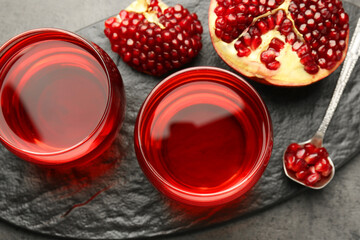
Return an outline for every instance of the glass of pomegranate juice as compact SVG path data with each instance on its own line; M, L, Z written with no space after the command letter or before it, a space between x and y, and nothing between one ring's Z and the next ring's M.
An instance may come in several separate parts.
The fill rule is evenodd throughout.
M1 85L0 94L1 101L0 118L0 140L5 147L18 156L33 163L50 166L69 165L94 159L107 149L114 139L123 119L125 104L124 88L120 74L116 66L107 54L96 45L73 33L64 30L47 28L32 30L21 34L11 39L0 47L0 81Z
M245 80L228 71L212 67L195 67L178 72L165 79L152 90L140 109L135 127L135 149L140 166L153 185L169 197L190 205L211 206L228 202L240 196L250 189L259 179L268 163L272 149L272 127L268 110L258 94Z

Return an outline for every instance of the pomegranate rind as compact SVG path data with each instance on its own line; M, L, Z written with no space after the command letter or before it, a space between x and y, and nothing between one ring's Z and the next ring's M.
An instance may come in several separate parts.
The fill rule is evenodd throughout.
M214 11L217 6L217 0L211 0L209 10L208 20L210 36L214 47L220 58L232 68L241 74L253 80L264 84L288 87L298 87L312 84L326 77L335 71L341 64L344 60L347 52L349 36L349 30L346 39L346 47L343 52L342 58L337 62L331 70L320 68L316 74L309 74L304 70L304 66L300 63L300 59L295 52L291 50L291 44L285 43L284 49L281 50L280 55L276 60L280 60L281 64L280 68L276 70L269 70L260 60L260 58L238 57L234 45L237 39L230 43L224 42L215 35L215 22L217 17ZM255 51L259 51L258 55L267 49L268 43L271 39L265 43L263 42ZM283 6L288 6L289 0L285 0ZM272 37L279 37L280 33L277 36L276 34ZM253 22L254 22L259 18L254 18Z
M160 0L136 0L124 10L121 10L119 14L106 20L105 25L104 33L110 42L112 51L118 53L122 60L131 67L140 72L155 76L162 76L176 69L180 68L197 56L202 48L202 40L203 27L196 13L191 13L185 8L179 4L169 7Z

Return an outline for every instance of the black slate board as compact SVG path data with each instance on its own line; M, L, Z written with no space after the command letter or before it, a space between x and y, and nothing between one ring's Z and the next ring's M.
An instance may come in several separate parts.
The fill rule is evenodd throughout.
M305 189L289 180L283 175L281 157L285 147L292 141L308 139L317 130L333 92L340 69L324 80L311 86L293 89L289 89L266 86L250 81L266 102L272 117L274 132L274 150L268 166L263 176L251 191L240 199L224 206L213 208L200 208L183 205L165 198L149 183L141 171L136 160L133 145L133 128L138 109L149 92L161 79L147 76L134 71L120 60L118 56L111 52L109 43L103 34L103 20L79 31L79 34L96 43L109 53L118 66L123 77L126 89L127 105L127 115L121 132L113 146L99 159L89 166L81 166L74 169L56 170L44 169L27 163L14 156L1 146L0 151L0 217L18 226L46 234L78 238L130 238L175 233L204 227L258 211L281 202ZM360 124L359 120L360 108L360 68L358 63L346 88L337 111L329 127L325 140L325 146L329 149L337 169L360 152ZM210 41L207 24L207 12L209 1L201 0L182 0L181 3L191 11L196 11L204 26L203 49L198 57L189 66L199 66L204 65L215 66L231 70L216 54ZM345 8L350 15L351 31L360 15L359 7L344 2ZM119 1L119 9L126 7L130 1ZM168 5L173 5L177 2L168 0Z

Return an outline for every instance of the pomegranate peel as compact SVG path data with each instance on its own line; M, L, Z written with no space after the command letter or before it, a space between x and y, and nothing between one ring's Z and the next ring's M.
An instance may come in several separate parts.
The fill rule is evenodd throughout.
M121 10L119 14L106 20L104 32L110 41L112 50L120 55L124 62L137 70L151 75L160 76L189 62L198 54L202 47L201 39L201 35L203 31L202 26L195 13L191 13L182 6L178 4L173 7L169 7L159 0L136 0L128 6L125 10Z
M281 86L303 86L316 82L332 73L343 62L347 49L349 32L348 27L348 15L344 12L341 2L337 0L318 1L312 0L264 0L260 1L240 0L211 0L209 11L209 28L213 46L221 58L230 66L242 74L253 79L263 83ZM270 62L264 62L261 57L263 52L268 51L273 39L277 39L284 43L283 47L279 50L277 56ZM231 26L227 15L238 15L237 22L231 21Z

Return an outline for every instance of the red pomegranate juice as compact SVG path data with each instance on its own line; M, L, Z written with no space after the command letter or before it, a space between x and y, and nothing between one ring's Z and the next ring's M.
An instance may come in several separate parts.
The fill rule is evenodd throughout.
M109 95L109 85L107 73L96 57L92 54L95 50L83 44L62 37L48 37L31 41L31 38L26 39L26 44L22 43L14 46L8 50L2 58L3 64L0 74L1 87L0 92L1 105L0 118L0 129L3 141L10 145L29 153L34 152L39 155L44 154L55 154L80 144L93 134L103 120L107 107ZM71 155L67 155L68 160L83 156L92 151L96 144L91 144L75 150ZM108 135L117 128L119 117L115 110L113 125L104 127ZM49 162L56 164L57 157L53 155ZM7 59L6 63L3 59Z
M158 95L154 101L149 100L145 103L149 108L149 112L143 111L144 122L138 124L143 127L138 130L139 138L143 138L143 153L149 164L160 175L163 180L181 191L203 194L226 191L245 179L254 168L258 161L260 154L264 151L263 144L266 138L263 113L259 111L252 96L226 80L221 81L213 72L204 78L199 77L195 78L185 72L181 80L175 79L168 84L163 84L157 89ZM140 162L145 172L149 176L147 168ZM192 80L182 80L188 78Z

